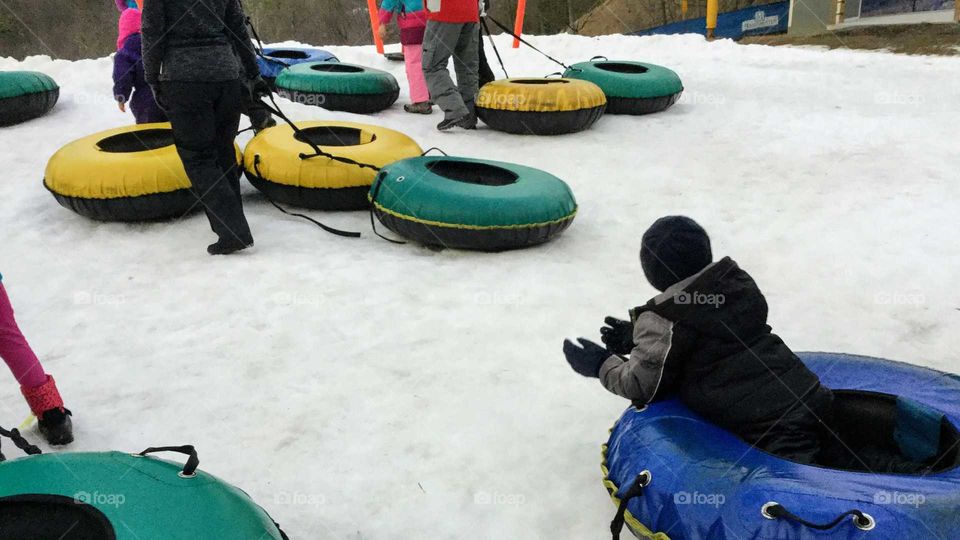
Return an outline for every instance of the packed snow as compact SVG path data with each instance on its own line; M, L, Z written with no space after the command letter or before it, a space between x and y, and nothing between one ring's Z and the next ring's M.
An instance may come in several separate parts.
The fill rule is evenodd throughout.
M430 250L413 245L392 245L370 234L367 213L311 213L332 226L365 232L362 240L339 238L279 213L245 182L245 204L257 244L251 252L221 259L207 256L204 246L215 239L201 213L176 222L136 225L93 223L60 207L41 184L46 161L60 146L88 134L133 122L112 103L109 58L72 62L39 57L0 60L0 69L35 69L52 75L63 87L59 105L43 118L0 131L0 158L3 164L0 267L23 329L75 413L76 441L68 450L140 450L150 445L196 444L203 468L244 489L295 539L602 538L615 510L600 483L600 446L627 403L571 371L560 351L563 337L598 337L604 315L619 315L655 294L641 273L637 255L641 233L656 217L678 213L695 217L712 235L716 256L730 255L754 276L769 299L771 325L796 350L839 351L887 357L946 370L960 370L958 271L960 58L902 56L883 53L746 46L694 36L533 37L537 46L571 64L597 55L659 63L678 71L687 89L680 103L663 113L645 117L604 117L588 132L558 137L520 137L492 131L437 133L439 116L410 116L397 104L384 114L361 116L279 102L294 119L342 119L389 126L451 154L514 162L548 170L573 186L581 211L566 234L539 248L498 254ZM496 39L511 76L541 76L561 69L530 49L511 50L508 39ZM392 71L406 94L402 63L390 63L369 47L329 47L340 59ZM0 426L18 424L29 413L11 376L0 387Z

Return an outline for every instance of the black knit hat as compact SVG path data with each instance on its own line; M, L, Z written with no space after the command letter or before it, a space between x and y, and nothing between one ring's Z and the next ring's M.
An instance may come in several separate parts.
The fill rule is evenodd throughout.
M683 216L666 216L655 221L643 235L640 253L641 264L647 279L657 290L663 291L672 285L699 272L712 263L712 254L709 236L703 228L690 218Z

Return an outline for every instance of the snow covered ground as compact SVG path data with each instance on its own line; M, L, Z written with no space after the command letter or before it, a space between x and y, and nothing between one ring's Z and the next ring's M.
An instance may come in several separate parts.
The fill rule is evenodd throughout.
M49 116L0 131L0 268L23 327L75 413L77 440L70 450L138 450L151 445L194 443L200 449L201 467L247 490L296 539L524 538L578 539L603 537L614 509L600 484L599 448L626 403L570 371L560 352L562 338L583 335L596 339L604 315L620 314L655 293L643 278L637 259L640 234L656 217L674 212L694 216L712 235L716 255L731 255L757 279L771 306L771 323L793 348L878 355L948 370L960 370L959 153L960 59L710 43L697 36L588 38L536 37L535 44L570 63L598 55L663 63L679 72L687 89L679 105L651 117L604 117L590 132L554 138L517 137L489 130L440 134L433 129L440 117L410 117L399 106L369 118L285 104L294 119L346 119L386 125L453 154L516 162L548 170L570 183L582 208L576 222L559 240L536 249L500 254L429 250L387 243L368 233L360 240L341 239L280 214L245 184L247 211L257 241L256 250L236 257L212 258L203 249L214 238L201 214L173 223L134 225L92 223L58 206L41 183L46 160L63 144L93 132L130 122L111 102L110 60L0 59L0 68L46 71L62 84L61 102ZM505 39L498 41L511 75L539 76L557 68L529 49L509 50ZM0 424L17 424L28 412L11 378L3 375L0 391ZM343 60L390 70L403 82L402 63L388 63L368 47L330 49ZM330 225L368 232L365 212L317 215Z

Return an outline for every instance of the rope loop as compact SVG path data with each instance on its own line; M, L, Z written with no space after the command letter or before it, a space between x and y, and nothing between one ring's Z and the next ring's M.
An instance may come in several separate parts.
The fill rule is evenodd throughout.
M776 502L772 501L765 504L761 507L761 514L764 518L772 520L783 519L794 522L809 528L816 530L824 531L832 529L844 521L847 517L851 517L853 523L856 528L865 531L873 530L876 526L876 521L871 515L857 509L853 509L843 513L838 516L830 522L820 524L811 522L801 518L788 510L782 505Z

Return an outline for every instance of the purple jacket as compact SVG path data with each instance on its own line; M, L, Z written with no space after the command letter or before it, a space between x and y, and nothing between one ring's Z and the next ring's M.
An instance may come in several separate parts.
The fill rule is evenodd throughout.
M128 103L138 124L167 121L166 113L156 104L152 91L145 80L141 54L141 35L137 33L128 37L115 55L114 62L113 79L114 83L113 92L116 100Z

